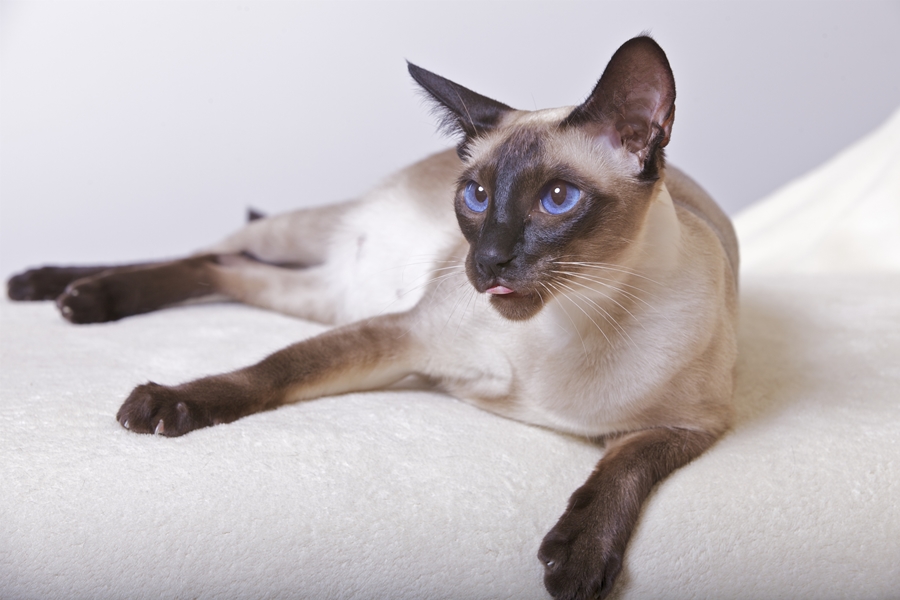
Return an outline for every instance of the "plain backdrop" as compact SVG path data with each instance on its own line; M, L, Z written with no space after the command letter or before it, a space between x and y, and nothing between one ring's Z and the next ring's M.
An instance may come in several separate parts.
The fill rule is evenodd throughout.
M691 173L731 214L819 164L878 125L900 104L900 2L569 2L554 0L545 2L213 2L1 2L0 7L0 276L38 264L108 263L183 255L215 240L242 224L248 205L270 213L354 197L396 168L448 145L406 73L405 58L514 107L527 109L576 104L588 94L614 50L630 37L648 30L667 51L678 87L677 113L668 157Z

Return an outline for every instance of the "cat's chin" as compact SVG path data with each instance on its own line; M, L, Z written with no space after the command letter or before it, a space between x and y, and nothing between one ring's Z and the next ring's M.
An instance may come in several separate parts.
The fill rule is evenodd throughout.
M501 295L492 295L490 301L492 307L496 310L505 318L514 321L525 321L535 316L543 307L544 303L538 294L509 293Z

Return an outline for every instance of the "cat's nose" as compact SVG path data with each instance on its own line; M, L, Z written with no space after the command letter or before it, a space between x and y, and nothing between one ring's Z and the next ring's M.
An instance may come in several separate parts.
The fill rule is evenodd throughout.
M509 265L515 257L512 253L504 252L496 248L486 248L478 251L475 256L475 261L481 274L486 277L497 277L501 275L505 267Z

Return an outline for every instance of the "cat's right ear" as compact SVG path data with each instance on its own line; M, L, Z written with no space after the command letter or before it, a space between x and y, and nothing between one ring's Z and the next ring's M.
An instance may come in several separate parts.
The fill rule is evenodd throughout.
M452 135L462 135L462 139L458 147L458 152L463 159L466 154L466 148L471 140L495 128L505 114L514 109L504 104L476 93L462 86L408 62L409 73L432 101L441 119L441 127Z

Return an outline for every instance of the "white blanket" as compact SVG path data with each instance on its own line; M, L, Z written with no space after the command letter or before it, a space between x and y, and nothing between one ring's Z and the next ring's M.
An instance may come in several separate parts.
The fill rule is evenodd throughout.
M588 475L603 451L582 440L499 418L437 393L402 390L348 395L297 404L173 439L132 434L115 423L115 411L133 386L147 380L174 383L247 364L284 345L324 330L320 326L238 305L185 306L109 324L74 327L57 316L51 303L4 303L0 311L0 598L547 598L536 553L543 535L562 513L569 495ZM883 129L818 171L779 192L737 221L745 255L736 426L717 446L658 486L650 497L630 545L616 596L627 598L896 598L900 588L900 264L900 220L885 226L885 212L900 215L900 118L899 112ZM835 261L830 240L836 236L855 249L854 260ZM852 207L833 207L852 196ZM823 273L829 264L846 273Z

